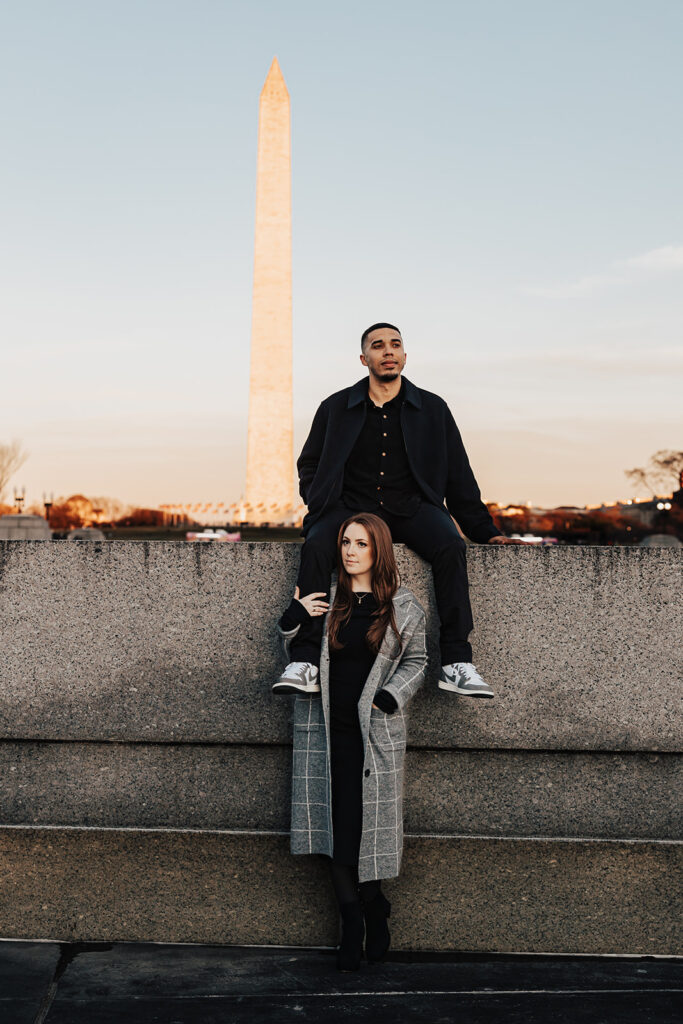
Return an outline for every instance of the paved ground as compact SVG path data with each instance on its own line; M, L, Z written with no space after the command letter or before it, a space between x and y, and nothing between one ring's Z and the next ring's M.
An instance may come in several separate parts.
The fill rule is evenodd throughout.
M112 944L70 944L0 941L0 1021L4 1024L204 1024L316 1022L331 1023L370 1018L374 1024L399 1024L403 1022L477 1024L500 1021L511 1024L679 1024L683 1018L683 961L674 959L464 954L396 954L385 965L363 966L359 974L338 974L331 951L318 949L206 946L130 943Z

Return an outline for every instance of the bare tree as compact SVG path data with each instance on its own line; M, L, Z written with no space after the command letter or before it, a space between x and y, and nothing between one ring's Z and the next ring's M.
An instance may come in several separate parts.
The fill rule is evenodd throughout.
M22 451L21 444L16 438L8 444L4 444L0 443L0 501L2 501L6 489L11 478L26 461L28 457L28 452Z
M120 499L104 496L92 497L90 499L94 507L94 511L99 513L102 521L111 522L128 514L132 510L132 506L123 502Z
M667 490L671 487L672 491L676 486L683 487L683 451L661 450L651 456L646 467L636 467L630 470L625 470L625 476L637 487L646 487L655 497L658 488Z
M666 488L678 486L683 488L683 451L661 450L651 457L650 461L655 468L655 478L661 480Z

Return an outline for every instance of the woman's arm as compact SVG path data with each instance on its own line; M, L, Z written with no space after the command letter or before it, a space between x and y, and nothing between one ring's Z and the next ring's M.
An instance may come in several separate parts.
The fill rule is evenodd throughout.
M401 658L397 668L383 688L396 699L399 708L403 708L414 695L425 680L428 661L426 645L426 621L425 614L421 611L418 618L415 629L410 638L404 646Z
M298 629L298 627L308 620L310 616L304 605L294 597L290 604L278 621L278 627L283 632L289 632L294 629Z
M297 629L311 617L315 617L325 614L329 606L328 602L320 600L326 596L326 592L315 592L303 598L299 598L299 588L297 585L292 601L279 620L278 625L280 632L287 633Z

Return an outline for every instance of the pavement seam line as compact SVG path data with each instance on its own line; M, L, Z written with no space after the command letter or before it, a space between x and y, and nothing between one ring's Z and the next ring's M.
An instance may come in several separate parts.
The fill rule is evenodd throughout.
M66 951L64 944L60 944L60 951L51 980L38 1008L33 1024L43 1024L52 1005L58 989L59 980L71 958Z
M290 831L278 830L190 828L148 826L102 826L62 824L43 824L10 823L0 825L0 833L7 831L27 831L37 832L60 831L89 833L104 832L114 832L124 834L172 834L189 835L194 834L228 836L290 837ZM494 841L506 843L530 842L537 843L573 843L634 846L647 844L651 845L673 847L683 846L683 839L676 838L668 839L655 838L548 836L526 835L513 836L489 834L429 833L417 833L405 832L405 839L413 839L441 841L462 840Z
M319 992L306 991L241 993L206 993L199 995L177 995L170 997L173 1001L230 1000L278 1000L350 998L424 996L459 996L463 995L485 997L532 995L567 996L634 994L676 994L683 993L683 988L673 988L651 987L646 988L576 989L475 989L471 990L457 989L442 990L436 989L402 990L323 991ZM137 998L140 1003L158 998L145 996Z

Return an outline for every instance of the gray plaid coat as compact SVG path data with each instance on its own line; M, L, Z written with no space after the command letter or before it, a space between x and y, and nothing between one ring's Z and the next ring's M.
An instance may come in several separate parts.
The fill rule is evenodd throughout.
M394 597L395 619L404 644L400 653L393 630L389 629L369 674L358 704L359 719L365 753L363 780L363 823L359 859L359 881L398 876L403 844L403 776L406 742L405 706L424 681L427 663L424 610L410 591L401 586ZM331 806L331 764L329 734L330 709L329 688L329 653L326 615L320 666L321 694L295 696L293 719L293 764L290 849L293 854L325 854L331 857L333 852L333 832ZM399 708L391 715L372 707L376 691L386 688L396 699ZM288 641L298 632L297 628L281 635ZM330 594L330 604L334 598L334 585Z

